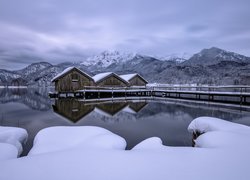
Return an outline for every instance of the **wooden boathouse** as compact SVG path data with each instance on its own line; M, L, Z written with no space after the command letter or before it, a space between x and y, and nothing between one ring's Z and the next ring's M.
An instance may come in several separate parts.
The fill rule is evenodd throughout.
M94 86L95 84L93 78L79 69L75 67L71 67L67 68L62 72L52 79L52 83L53 81L55 84L55 90L58 92L75 92L75 91L83 89L86 86Z
M122 75L120 76L115 73L111 72L107 72L98 74L92 77L86 73L75 67L69 67L54 77L51 81L55 83L55 91L59 93L73 93L79 90L87 89L106 88L113 88L137 86L138 87L145 87L147 83L147 82L143 77L138 74L132 74Z

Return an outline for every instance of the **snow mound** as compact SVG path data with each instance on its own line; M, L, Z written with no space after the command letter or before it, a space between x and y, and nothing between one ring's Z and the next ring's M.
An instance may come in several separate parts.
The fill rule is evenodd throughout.
M106 179L111 180L136 180L141 179L146 180L150 180L154 179L161 180L169 179L174 180L202 180L249 180L250 176L249 165L250 167L249 144L249 127L223 121L219 119L206 117L194 119L189 128L191 132L198 131L205 132L197 138L201 148L185 147L169 147L164 146L159 138L153 137L145 140L140 143L131 150L126 151L124 139L102 128L85 126L83 127L54 127L45 129L39 132L35 139L34 147L31 153L38 155L24 157L12 160L8 160L0 162L0 179L9 180L23 179L28 180L53 180L55 179L66 180L70 179L79 180L85 179L92 180ZM234 147L235 143L241 143Z
M12 127L6 127L0 126L0 143L4 144L8 144L13 146L17 149L17 153L13 153L13 156L11 157L16 157L20 155L21 154L23 150L22 145L22 143L26 142L28 135L27 131L26 130L22 128ZM2 152L2 148L0 148L0 152ZM14 152L12 149L11 152ZM6 146L7 148L7 145ZM9 146L8 147L9 149Z
M16 147L10 144L4 143L0 143L0 161L10 159L16 158L18 155L18 151Z
M150 149L148 150L155 149L160 149L164 147L162 141L159 137L152 137L150 138L149 138L141 142L135 146L132 150L141 150Z
M191 132L196 132L205 133L201 135L195 140L195 143L196 147L211 148L228 148L233 149L241 147L248 148L250 149L250 143L249 139L250 135L250 128L247 126L242 125L223 120L222 119L207 117L201 117L194 119L189 126L188 129Z
M126 146L126 141L121 137L105 129L97 127L83 126L76 127L54 127L46 128L40 131L36 136L34 140L34 144L28 155L33 155L52 152L65 150L70 149L78 148L83 149L120 149L124 150Z
M203 133L211 131L228 131L240 133L247 132L247 134L250 130L250 128L247 126L230 122L228 121L217 118L209 117L200 117L193 120L188 127L189 132L193 132L197 131Z

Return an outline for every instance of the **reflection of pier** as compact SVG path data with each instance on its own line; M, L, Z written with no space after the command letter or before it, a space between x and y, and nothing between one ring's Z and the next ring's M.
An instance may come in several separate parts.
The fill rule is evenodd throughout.
M146 100L142 101L90 101L78 101L77 99L69 98L63 98L61 99L56 99L54 104L53 107L54 112L72 121L72 122L76 122L93 112L95 112L104 116L112 117L122 111L130 113L137 113L144 108L147 104Z

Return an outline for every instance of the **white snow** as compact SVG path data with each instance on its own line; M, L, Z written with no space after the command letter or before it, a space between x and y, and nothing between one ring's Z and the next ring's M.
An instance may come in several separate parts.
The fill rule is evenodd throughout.
M39 132L35 140L34 146L29 156L12 160L2 161L0 164L0 179L9 180L21 179L30 180L41 180L45 179L50 180L58 179L62 180L66 180L70 179L79 180L85 179L92 180L106 179L111 180L139 180L137 179L150 180L154 179L161 180L169 179L174 180L234 180L238 179L243 180L249 180L250 176L249 135L250 131L249 127L213 118L203 117L194 120L189 127L189 131L200 131L205 133L197 138L195 142L199 144L199 148L195 147L171 147L162 145L161 139L154 137L145 140L140 143L131 150L125 150L125 143L124 139L104 129L95 127L54 127L45 129ZM239 141L246 142L235 145L234 143ZM213 142L217 143L211 146ZM212 135L210 133L218 133Z
M81 64L86 66L97 65L103 67L107 67L112 64L115 63L122 63L133 59L136 55L136 53L131 53L115 51L105 51L97 55L88 57L86 60L81 63Z
M138 74L136 73L132 74L128 74L122 75L119 76L126 81L129 81L130 80Z
M146 149L150 150L155 149L159 149L164 148L163 144L161 139L157 137L152 137L150 138L149 138L136 145L132 150L146 150Z
M114 73L111 72L104 72L106 73L102 73L96 74L96 75L91 78L93 78L95 82L97 82L103 79L112 74Z
M85 75L91 79L92 77L86 73L80 70L79 68L72 66L73 67L69 67L64 70L60 73L55 76L51 81L53 82L54 81L60 77L66 74L71 71L71 70L76 69L80 72Z
M126 141L122 138L116 135L105 129L97 127L89 127L87 126L83 127L77 126L79 127L54 127L46 128L40 131L36 136L34 140L34 144L30 152L29 151L29 156L34 155L51 152L66 150L77 148L88 149L124 149L126 146Z
M62 71L62 72L58 74L51 80L52 82L62 76L66 74L70 71L76 67L69 67L67 68Z
M198 137L195 141L196 146L199 147L204 147L211 148L209 147L218 148L237 148L241 147L248 148L250 149L250 139L249 141L250 133L250 128L247 126L242 125L229 122L229 121L222 120L217 118L205 117L201 117L192 121L188 128L189 132L197 132L204 133L203 135Z
M22 143L24 143L27 139L28 135L26 130L21 128L13 127L6 127L0 126L0 159L4 159L15 158L21 154L23 149L22 147Z
M16 147L14 145L6 143L0 143L0 161L10 159L16 158L18 155L18 151Z

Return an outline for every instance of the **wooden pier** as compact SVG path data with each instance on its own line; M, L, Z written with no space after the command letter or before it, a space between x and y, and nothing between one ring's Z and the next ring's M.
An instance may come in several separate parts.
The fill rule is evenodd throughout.
M71 98L92 99L112 98L121 97L159 97L183 99L187 99L201 101L207 101L227 103L235 104L250 105L250 86L165 86L163 87L158 87L136 88L87 88L82 90L71 92L65 92L49 93L50 97L55 98Z

